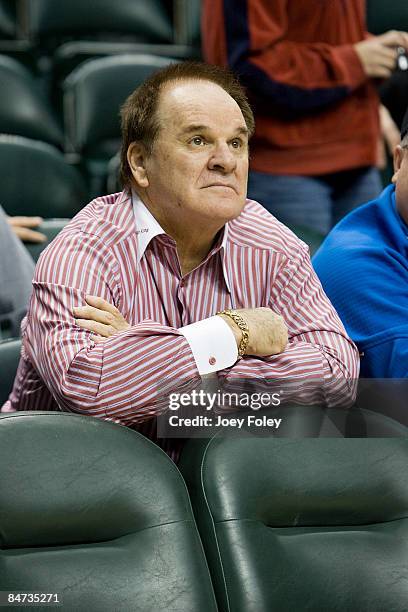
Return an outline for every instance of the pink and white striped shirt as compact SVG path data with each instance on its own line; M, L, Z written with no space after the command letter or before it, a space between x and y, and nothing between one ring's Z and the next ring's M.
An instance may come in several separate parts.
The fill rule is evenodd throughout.
M212 316L226 308L269 307L283 316L289 330L289 341L284 353L264 358L245 357L218 374L223 381L250 378L260 381L305 378L346 383L349 395L353 395L359 371L358 353L323 290L310 262L307 246L256 202L248 200L240 216L227 224L227 235L223 231L203 262L183 278L174 240L164 233L158 233L148 241L135 223L131 194L124 192L94 199L68 224L41 256L36 269L28 315L22 326L23 350L12 393L3 410L65 410L116 421L140 431L158 443L177 461L182 440L156 440L156 418L164 407L157 399L159 389L177 390L201 378L189 343L179 328ZM130 324L130 328L96 344L90 338L90 333L74 324L73 307L83 305L86 294L100 296L114 304ZM335 384L325 386L325 403L334 406L338 398Z

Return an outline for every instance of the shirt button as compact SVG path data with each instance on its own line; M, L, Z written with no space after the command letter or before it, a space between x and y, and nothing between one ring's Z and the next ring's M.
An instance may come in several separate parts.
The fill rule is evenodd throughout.
M183 281L185 280L181 279L179 285L181 288L184 287L185 282Z
M213 356L211 356L208 361L209 361L210 366L211 365L214 365L216 362L216 358Z

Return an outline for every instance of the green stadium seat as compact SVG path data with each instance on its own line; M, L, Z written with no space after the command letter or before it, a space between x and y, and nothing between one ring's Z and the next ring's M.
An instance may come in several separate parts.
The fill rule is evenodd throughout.
M194 53L194 49L191 46L183 44L160 44L142 43L103 41L69 41L58 47L55 51L52 58L52 74L53 86L56 92L54 96L58 99L61 86L64 79L76 68L82 63L88 60L114 55L124 55L147 54L159 56L176 58L180 60L193 57L200 58L200 53Z
M45 219L42 223L36 230L46 235L47 237L47 241L43 243L24 243L29 252L32 258L37 261L41 253L57 235L65 226L69 221L69 219Z
M54 147L46 143L15 136L0 135L0 166L2 170L2 180L0 188L0 201L9 216L22 215L34 216L39 215L45 218L70 218L80 210L88 201L88 195L85 183L78 171L67 163L62 153Z
M217 608L207 565L184 482L176 466L162 450L145 437L127 428L90 417L54 412L19 412L0 415L0 464L7 468L0 470L0 591L13 591L58 593L63 610L81 612L103 612L139 610L145 612L216 612Z
M107 169L107 189L108 193L116 193L122 189L120 178L120 150L118 153L110 159Z
M0 54L0 79L2 90L0 98L0 133L13 134L44 141L59 147L63 146L63 134L51 108L42 93L37 82L31 73L24 66L14 59Z
M220 612L291 612L295 610L357 612L406 611L408 594L407 566L408 562L408 478L406 468L408 457L408 438L368 439L351 438L291 439L268 437L222 437L218 435L210 440L190 440L184 450L180 467L189 489L194 511L209 564Z
M63 41L71 38L76 39L97 37L101 40L107 40L114 35L115 37L128 35L133 41L160 43L171 43L173 38L171 19L164 2L160 0L122 0L115 2L108 0L58 0L22 0L21 5L22 20L25 27L25 35L31 40L42 47L55 48Z
M131 92L156 70L169 64L174 59L147 55L119 55L90 60L82 64L69 75L64 83L64 120L67 139L66 151L82 156L85 169L91 180L91 195L100 195L107 189L105 184L108 161L117 152L121 140L119 114L120 107Z
M176 39L179 43L190 45L191 50L201 50L201 12L202 4L201 0L176 0L175 4L176 18L176 22L179 26L176 30Z
M16 5L15 1L11 0L0 0L0 38L14 39L17 33L16 30Z

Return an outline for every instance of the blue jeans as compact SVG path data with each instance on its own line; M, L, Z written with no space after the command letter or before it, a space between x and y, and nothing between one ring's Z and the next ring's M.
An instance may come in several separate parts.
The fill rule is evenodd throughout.
M368 167L314 177L285 175L277 175L252 171L250 172L248 186L248 197L257 201L282 222L292 228L300 227L313 230L325 235L346 214L358 206L378 196L382 189L382 184L378 170L373 167Z

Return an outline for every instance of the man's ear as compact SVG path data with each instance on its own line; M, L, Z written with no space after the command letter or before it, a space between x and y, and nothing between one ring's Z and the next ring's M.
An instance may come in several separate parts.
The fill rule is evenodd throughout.
M146 169L146 159L147 155L144 146L138 142L134 142L129 145L127 153L127 157L128 163L135 181L136 185L142 188L146 188L149 186L149 182Z
M394 173L391 179L392 183L396 184L398 175L400 169L403 157L404 152L402 147L399 145L397 145L394 150L393 163L394 169Z

